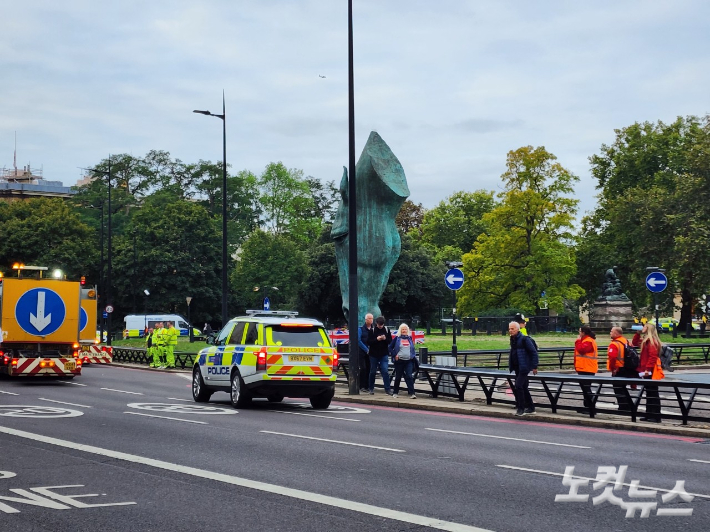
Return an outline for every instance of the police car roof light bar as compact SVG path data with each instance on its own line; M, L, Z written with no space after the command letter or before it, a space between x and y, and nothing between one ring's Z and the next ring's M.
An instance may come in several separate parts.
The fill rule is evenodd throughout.
M294 317L298 316L298 312L294 311L277 311L255 310L246 310L247 315L255 317L269 317L273 316Z

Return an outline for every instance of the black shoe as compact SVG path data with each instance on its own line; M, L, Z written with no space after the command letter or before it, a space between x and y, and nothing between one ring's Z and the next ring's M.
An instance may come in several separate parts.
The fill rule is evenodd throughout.
M535 408L527 408L524 410L524 414L535 414L536 412Z
M661 419L657 418L640 417L640 421L656 423L661 423Z
M575 411L578 413L588 415L590 412L589 408L580 408Z
M519 408L518 408L516 412L515 416L523 416L525 412L524 411L523 409Z

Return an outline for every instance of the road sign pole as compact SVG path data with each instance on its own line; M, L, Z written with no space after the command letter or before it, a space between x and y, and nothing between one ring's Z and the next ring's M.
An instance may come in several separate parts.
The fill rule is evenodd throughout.
M452 313L453 321L453 333L452 354L454 357L457 356L457 352L456 337L457 333L456 314L456 309L457 299L456 295L457 291L452 289L453 301Z

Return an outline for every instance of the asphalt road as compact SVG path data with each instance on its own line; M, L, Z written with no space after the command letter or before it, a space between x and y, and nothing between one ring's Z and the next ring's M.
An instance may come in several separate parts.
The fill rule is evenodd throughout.
M251 409L232 410L225 393L217 393L208 405L192 403L189 375L93 365L72 382L0 380L0 531L124 531L267 530L271 531L468 530L522 531L535 530L660 530L707 531L710 518L710 442L698 439L538 423L532 417L508 420L371 406L364 408L335 403L328 411L313 411L307 401L286 399L281 405L255 401ZM616 503L592 501L605 492L605 485L593 486L600 466L628 466L624 480L610 494ZM562 484L566 466L574 466L574 475L591 481L580 480L581 502L555 502L556 496L569 494L571 488ZM647 517L625 517L630 502L657 503ZM694 499L663 501L681 479ZM656 515L657 510L693 510L690 516Z

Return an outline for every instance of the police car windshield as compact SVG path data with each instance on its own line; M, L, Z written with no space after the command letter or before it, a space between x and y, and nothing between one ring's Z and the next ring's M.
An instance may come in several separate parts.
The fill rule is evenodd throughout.
M297 347L311 347L320 346L324 347L328 345L322 333L322 329L317 326L300 326L296 327L290 326L281 326L275 325L267 327L267 338L271 339L274 345L279 345Z

